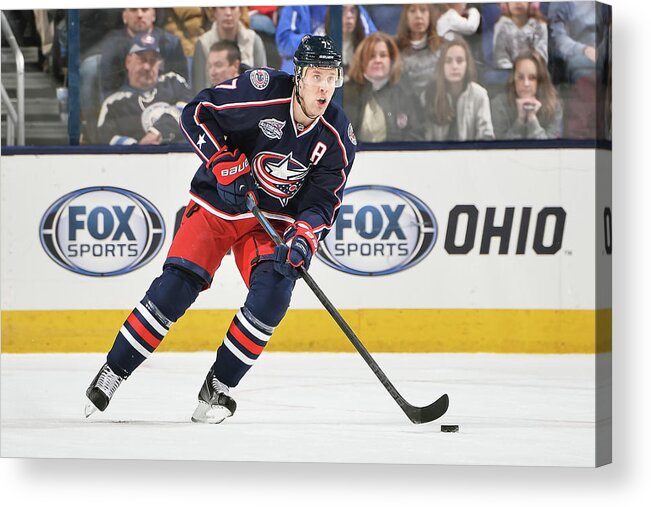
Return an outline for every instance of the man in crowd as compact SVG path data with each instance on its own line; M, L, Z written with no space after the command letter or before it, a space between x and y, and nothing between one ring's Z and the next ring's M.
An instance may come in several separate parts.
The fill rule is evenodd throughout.
M228 40L222 40L213 44L210 48L207 61L207 66L211 87L238 76L245 69L241 69L241 54L238 46L235 42Z
M102 55L100 67L100 75L102 90L105 97L114 92L124 84L126 77L124 66L124 60L130 49L132 38L139 33L147 33L154 36L158 40L159 51L165 64L165 72L174 72L187 80L188 76L188 65L179 38L154 25L156 18L156 10L152 8L124 8L122 15L124 27L110 32L103 41L102 48Z
M121 145L130 144L163 144L181 141L178 125L181 110L192 97L191 91L184 78L172 71L160 76L160 69L163 63L157 38L151 34L144 32L136 35L133 39L123 64L127 75L127 83L105 100L100 111L97 125L99 142L103 144Z

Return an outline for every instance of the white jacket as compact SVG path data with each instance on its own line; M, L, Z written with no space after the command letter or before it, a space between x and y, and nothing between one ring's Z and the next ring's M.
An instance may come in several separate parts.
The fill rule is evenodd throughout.
M468 9L468 17L461 16L456 10L450 8L443 14L438 19L436 27L438 35L447 40L453 40L456 35L468 36L473 34L477 31L481 19L479 11L475 8Z
M457 101L456 116L458 140L462 141L483 140L494 139L494 134L491 115L490 101L486 89L474 82L470 82L467 88L462 92ZM447 141L450 125L436 125L430 117L425 127L426 140L439 141Z

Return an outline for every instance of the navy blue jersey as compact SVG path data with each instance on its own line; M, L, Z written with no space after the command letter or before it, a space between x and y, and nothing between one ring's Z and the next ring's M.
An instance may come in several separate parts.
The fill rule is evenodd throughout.
M141 90L125 85L106 99L101 108L98 119L98 138L100 144L123 145L136 144L149 131L155 131L161 134L161 144L183 141L178 129L178 123L182 109L192 97L192 93L183 76L170 72L159 77L154 88L147 90Z
M191 185L191 198L213 213L227 220L235 220L252 216L248 213L237 215L218 197L216 177L207 166L208 161L225 145L231 150L236 148L246 155L258 187L259 208L270 218L291 222L301 220L309 223L321 239L332 226L339 209L348 175L354 161L356 140L351 125L342 109L331 102L324 114L303 130L294 122L292 110L293 77L283 72L267 69L254 69L220 85L202 91L185 107L181 117L181 128L203 162L193 178Z

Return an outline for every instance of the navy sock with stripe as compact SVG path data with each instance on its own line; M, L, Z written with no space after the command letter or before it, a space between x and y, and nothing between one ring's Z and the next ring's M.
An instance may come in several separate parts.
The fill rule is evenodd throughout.
M144 298L136 307L123 324L107 357L107 361L112 370L124 377L129 376L158 347L173 323L180 318L195 300L205 282L192 273L179 269L175 266L166 266L161 275L153 281Z
M152 302L146 296L134 309L122 326L111 349L108 354L107 361L112 370L124 377L128 377L137 367L155 351L169 330L172 322L166 319Z
M223 342L217 350L217 357L213 369L218 380L230 387L235 387L246 373L254 364L266 345L275 328L266 325L259 321L244 305L235 316L227 332Z

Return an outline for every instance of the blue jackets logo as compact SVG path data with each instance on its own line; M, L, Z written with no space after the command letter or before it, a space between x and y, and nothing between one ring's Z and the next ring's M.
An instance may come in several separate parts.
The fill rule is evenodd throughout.
M438 234L438 226L434 215L424 202L410 193L393 187L374 185L366 185L348 188L345 192L344 204L340 207L338 217L330 233L321 243L318 255L320 259L333 268L351 274L366 276L388 275L413 267L426 257L435 245Z
M40 238L42 246L51 259L61 266L76 273L89 276L111 276L125 274L147 264L161 249L165 236L164 222L160 213L151 202L136 193L116 187L89 187L66 194L51 205L42 218L40 226Z

